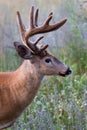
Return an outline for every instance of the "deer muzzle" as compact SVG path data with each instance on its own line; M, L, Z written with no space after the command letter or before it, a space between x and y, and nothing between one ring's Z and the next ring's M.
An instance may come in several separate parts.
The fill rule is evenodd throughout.
M59 73L59 75L64 77L71 74L72 72L72 71L69 67L66 72L62 74L63 73Z

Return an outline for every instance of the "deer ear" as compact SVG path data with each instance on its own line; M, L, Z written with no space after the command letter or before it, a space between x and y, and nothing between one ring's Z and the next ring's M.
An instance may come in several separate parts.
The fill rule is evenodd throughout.
M30 59L31 53L29 49L24 45L22 45L22 44L18 42L14 42L14 45L16 50L21 57L25 59Z

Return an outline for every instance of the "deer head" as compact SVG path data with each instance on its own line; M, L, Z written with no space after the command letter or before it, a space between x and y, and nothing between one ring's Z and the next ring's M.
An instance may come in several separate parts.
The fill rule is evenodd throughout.
M49 24L51 19L52 19L53 15L53 13L50 13L44 24L42 26L38 26L38 8L35 12L35 15L34 12L34 7L32 7L30 11L30 24L28 29L25 29L25 26L23 25L21 17L19 12L17 12L17 19L19 28L22 41L22 44L21 44L18 42L14 42L15 47L19 55L23 58L30 61L32 65L33 64L37 66L38 66L38 71L43 75L58 75L65 76L70 74L71 72L70 68L65 65L60 61L52 55L46 50L48 46L49 45L43 45L39 46L37 45L39 41L43 38L43 36L39 37L35 42L32 42L28 39L32 36L36 34L40 34L45 33L59 29L60 27L64 25L64 23L68 20L66 19L65 19L55 24L51 25Z

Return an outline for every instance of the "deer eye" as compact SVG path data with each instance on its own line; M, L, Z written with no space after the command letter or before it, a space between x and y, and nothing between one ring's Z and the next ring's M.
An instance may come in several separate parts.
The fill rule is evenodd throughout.
M48 63L52 62L50 58L48 58L44 60L46 61L44 62Z

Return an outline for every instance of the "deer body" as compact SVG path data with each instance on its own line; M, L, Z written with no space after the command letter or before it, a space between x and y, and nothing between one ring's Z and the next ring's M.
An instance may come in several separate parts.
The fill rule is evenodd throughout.
M66 19L62 21L52 25L49 25L49 23L52 18L52 13L50 13L46 21L43 25L39 27L37 23L38 17L38 8L35 13L35 18L34 15L34 7L32 7L30 12L30 27L29 29L25 29L24 25L22 23L21 17L19 12L17 12L18 23L20 31L21 38L22 40L22 44L18 42L14 42L14 44L15 48L18 53L24 60L24 61L20 67L16 70L13 72L0 72L0 130L4 128L6 128L12 125L17 117L21 116L20 115L29 104L31 103L35 96L37 92L40 85L41 81L45 75L58 75L65 76L70 74L71 72L70 68L65 65L60 61L48 52L46 49L48 46L49 45L42 46L44 45L38 46L37 44L43 37L38 38L33 44L28 38L36 34L49 32L57 29L63 25L66 21Z

